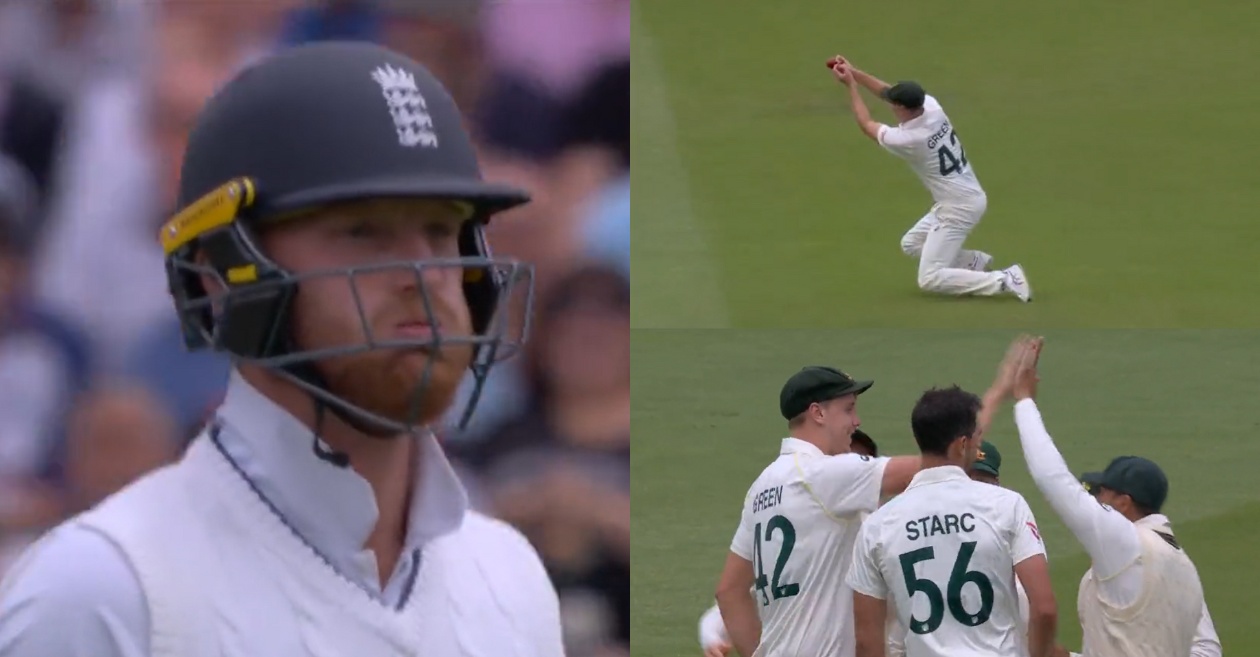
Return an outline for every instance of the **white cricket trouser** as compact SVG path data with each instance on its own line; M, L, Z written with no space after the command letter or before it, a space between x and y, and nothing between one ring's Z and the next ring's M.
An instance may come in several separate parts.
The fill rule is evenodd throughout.
M919 258L918 285L923 290L942 294L991 296L1002 292L1004 273L976 271L978 264L988 256L981 252L962 248L967 237L981 219L987 206L987 199L981 197L969 204L936 204L902 237L902 250L909 255Z

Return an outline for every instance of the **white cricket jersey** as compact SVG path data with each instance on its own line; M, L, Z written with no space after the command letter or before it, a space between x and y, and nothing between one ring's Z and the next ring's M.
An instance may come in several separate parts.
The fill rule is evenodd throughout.
M1026 631L1021 616L1014 566L1028 558L1046 554L1032 513L1022 495L1010 490L971 480L957 465L928 468L915 475L905 492L868 517L859 535L847 581L853 591L890 601L897 610L900 624L911 630L904 635L907 655L1025 657L1028 653Z
M1139 527L1136 532L1141 543L1142 585L1138 599L1129 605L1119 606L1110 604L1100 595L1093 571L1087 571L1081 582L1078 595L1078 611L1083 633L1082 653L1091 657L1183 657L1191 653L1204 607L1203 589L1195 566L1169 533L1159 532L1147 527Z
M907 630L896 611L895 607L890 603L888 607L888 619L886 624L887 642L887 657L906 657L905 641ZM1027 634L1029 619L1029 604L1026 592L1021 582L1016 578L1015 583L1018 600L1021 625L1022 630ZM1196 654L1191 657L1201 657Z
M782 657L806 655L813 657L851 657L854 653L851 592L844 583L863 512L873 512L879 505L883 472L890 458L850 454L827 456L813 444L790 437L783 440L779 457L767 466L748 491L739 525L730 548L732 552L752 562L756 580L753 592L762 624L761 643L752 657Z
M1163 535L1175 542L1168 517L1156 513L1133 522L1086 492L1053 443L1034 399L1024 399L1015 404L1015 417L1025 457L1035 484L1091 557L1091 566L1081 583L1077 604L1084 638L1084 654L1090 657L1188 655L1208 657L1221 655L1220 644L1205 603L1196 569L1186 554L1159 536Z
M965 153L962 142L938 101L929 94L924 101L923 114L897 126L881 125L877 133L879 144L908 163L924 184L936 202L945 205L975 206L985 194Z
M195 439L178 462L150 472L88 511L47 532L0 581L0 657L208 657L398 655L564 657L560 602L537 552L519 532L469 508L466 491L433 434L417 436L414 494L407 510L406 552L388 578L382 581L374 553L363 546L378 517L371 485L353 470L335 466L315 455L312 432L234 372L213 426Z

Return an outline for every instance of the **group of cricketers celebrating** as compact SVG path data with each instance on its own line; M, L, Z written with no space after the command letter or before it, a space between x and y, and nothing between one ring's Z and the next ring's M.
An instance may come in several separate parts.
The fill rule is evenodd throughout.
M1073 475L1047 432L1035 400L1043 338L1024 335L1012 342L989 389L981 397L956 387L925 391L911 413L918 456L880 456L873 440L859 429L858 397L874 385L832 367L810 366L794 374L781 389L780 410L790 429L778 456L750 486L715 594L717 604L700 620L700 640L706 656L783 657L983 656L1016 657L1221 657L1221 646L1208 611L1198 573L1161 511L1168 494L1168 480L1158 464L1139 456L1117 456L1103 471ZM999 484L1000 452L984 437L997 410L1011 399L1021 446L1034 483L1092 561L1080 582L1076 605L1084 642L1077 654L1055 640L1060 624L1044 546L1036 520L1023 496Z

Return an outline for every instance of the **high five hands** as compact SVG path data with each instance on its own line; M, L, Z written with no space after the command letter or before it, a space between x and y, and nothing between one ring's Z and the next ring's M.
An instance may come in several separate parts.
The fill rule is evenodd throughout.
M1019 346L1019 356L1014 368L1012 387L1012 394L1016 402L1035 398L1039 379L1037 367L1044 340L1044 338L1023 335L1015 341Z
M1036 368L1043 338L1022 334L1011 342L997 370L994 380L986 394L986 398L998 403L1010 396L1018 400L1035 396L1038 378Z

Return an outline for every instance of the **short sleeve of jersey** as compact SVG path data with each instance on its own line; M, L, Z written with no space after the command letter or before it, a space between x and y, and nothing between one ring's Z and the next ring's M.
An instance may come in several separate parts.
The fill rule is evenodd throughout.
M843 454L812 459L803 464L804 483L815 500L824 507L829 514L840 517L854 516L861 512L874 512L879 506L884 471L890 457L872 457L855 454Z
M751 521L751 514L748 509L748 505L745 503L741 516L740 522L737 528L730 547L730 551L749 561L753 561L754 547L753 525Z
M877 133L877 139L879 144L889 151L899 155L905 155L913 151L914 139L911 132L900 127L889 126L881 124Z
M1014 526L1014 534L1011 546L1011 554L1013 563L1017 564L1033 556L1046 554L1045 547L1040 535L1040 530L1031 511L1025 499L1021 496L1016 499Z
M849 571L846 577L846 582L854 591L874 598L887 599L888 588L878 564L877 545L875 538L874 524L869 523L863 523L855 543L852 561Z

